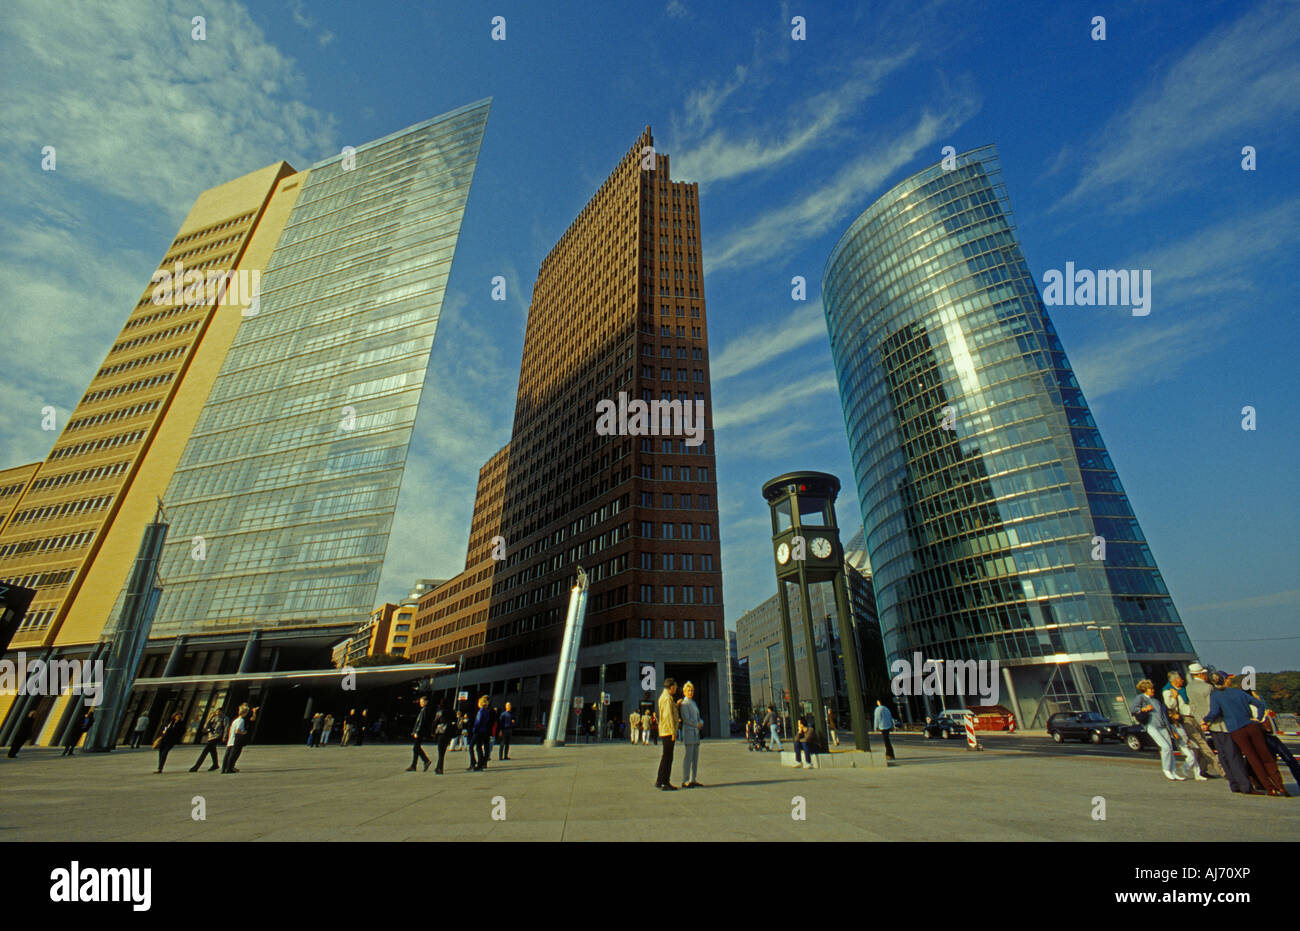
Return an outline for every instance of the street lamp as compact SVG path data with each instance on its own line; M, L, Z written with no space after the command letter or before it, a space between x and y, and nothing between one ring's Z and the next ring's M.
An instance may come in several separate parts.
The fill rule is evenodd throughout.
M928 659L923 661L923 667L929 664L933 664L936 670L939 687L939 693L940 699L938 712L936 712L936 716L943 711L946 704L942 671L942 667L943 659Z

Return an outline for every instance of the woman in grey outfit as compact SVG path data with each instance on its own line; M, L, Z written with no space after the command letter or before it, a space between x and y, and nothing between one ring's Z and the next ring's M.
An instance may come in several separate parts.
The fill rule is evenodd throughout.
M684 751L682 784L683 788L697 787L701 785L697 780L699 754L703 723L700 711L694 700L695 690L693 683L687 682L683 687L683 697L679 703L681 722L679 739Z

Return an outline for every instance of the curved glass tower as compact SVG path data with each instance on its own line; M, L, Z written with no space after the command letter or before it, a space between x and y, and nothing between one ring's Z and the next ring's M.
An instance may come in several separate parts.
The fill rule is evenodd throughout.
M1001 703L1015 710L1021 727L1041 727L1055 710L1093 710L1128 721L1116 697L1132 698L1134 678L1162 673L1193 658L1192 648L1020 251L994 147L964 152L950 171L936 163L895 186L854 221L829 257L822 292L874 578L880 625L889 662L998 660ZM911 711L978 704L978 697L911 697Z

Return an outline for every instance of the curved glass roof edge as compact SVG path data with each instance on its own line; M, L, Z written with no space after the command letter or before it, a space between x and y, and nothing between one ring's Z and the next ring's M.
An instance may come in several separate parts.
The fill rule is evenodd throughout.
M353 154L360 153L397 138L466 114L478 108L483 108L489 112L494 97L488 96L455 109L416 123L382 137L353 148ZM345 153L341 152L335 155L314 163L309 170L314 171L329 165L343 158Z
M902 179L882 194L859 214L850 224L832 249L822 274L822 291L826 291L826 280L833 265L861 224L870 220L878 211L906 190L913 189L933 177L937 177L936 169L942 170L943 158ZM977 163L984 165L991 184L995 186L1000 183L1001 175L1000 159L994 142L967 150L955 156L958 168Z

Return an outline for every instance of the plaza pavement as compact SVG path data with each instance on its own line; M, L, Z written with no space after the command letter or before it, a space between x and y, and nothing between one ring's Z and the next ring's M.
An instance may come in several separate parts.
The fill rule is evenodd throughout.
M492 761L486 773L468 773L466 752L447 753L446 774L404 771L410 760L409 745L377 744L358 748L251 745L242 753L240 774L188 773L200 749L186 744L172 751L165 774L153 775L157 752L142 749L60 758L57 749L27 748L15 759L0 758L0 841L390 841L514 840L519 841L959 841L1090 840L1163 842L1174 825L1195 822L1197 833L1240 841L1300 838L1300 799L1231 796L1224 781L1174 783L1162 778L1155 755L1104 757L1087 754L1046 754L1000 746L994 735L983 752L970 752L957 743L897 738L898 764L887 769L798 770L779 766L777 754L748 752L742 740L707 740L701 748L700 789L661 792L652 788L660 750L618 742L548 749L535 745L514 746L510 762ZM792 819L796 795L804 799L807 820ZM1106 820L1094 820L1095 796L1105 798ZM505 801L505 820L493 820L493 812L497 797ZM201 795L207 820L191 818ZM680 784L680 749L672 779Z

